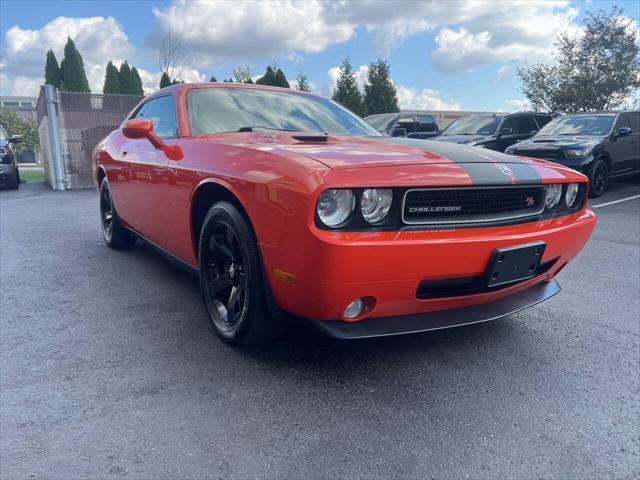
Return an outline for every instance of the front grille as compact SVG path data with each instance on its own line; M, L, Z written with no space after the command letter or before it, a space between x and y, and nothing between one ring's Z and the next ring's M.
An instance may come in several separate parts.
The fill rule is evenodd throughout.
M516 155L523 156L543 159L554 160L561 160L565 158L562 150L544 149L522 150L519 149Z
M543 213L546 187L538 185L536 186L477 187L411 189L406 192L404 197L402 209L404 223L412 225L434 225L499 222L537 215Z

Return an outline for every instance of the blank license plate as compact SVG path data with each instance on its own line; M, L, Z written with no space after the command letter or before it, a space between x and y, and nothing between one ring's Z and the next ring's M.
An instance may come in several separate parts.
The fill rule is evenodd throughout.
M541 261L546 246L544 242L540 241L527 244L495 249L492 254L487 271L487 277L488 287L493 287L521 281L535 276Z

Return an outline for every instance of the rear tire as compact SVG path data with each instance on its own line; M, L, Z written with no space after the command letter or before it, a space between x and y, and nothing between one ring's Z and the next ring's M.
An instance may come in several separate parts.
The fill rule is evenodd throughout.
M249 345L265 342L280 336L286 329L286 325L269 314L266 303L262 275L262 264L256 238L248 221L236 207L228 202L222 201L213 205L209 210L204 220L199 240L200 286L206 311L216 333L224 342L235 345Z
M590 167L588 174L590 184L589 189L589 197L594 198L600 197L607 189L609 182L609 168L607 162L602 158L597 158Z
M6 180L6 184L7 188L12 190L16 190L19 188L20 180L17 172L16 171L11 177Z
M100 214L103 237L108 247L116 249L121 249L130 248L136 241L136 237L128 230L124 227L120 221L112 201L111 194L106 176L102 181L100 187Z

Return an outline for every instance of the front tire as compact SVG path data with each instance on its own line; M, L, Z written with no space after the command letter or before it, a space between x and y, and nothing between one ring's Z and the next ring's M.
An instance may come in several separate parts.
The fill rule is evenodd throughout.
M103 177L100 187L100 214L103 237L108 247L116 249L122 249L131 247L136 241L136 237L128 230L121 223L114 207L108 182L106 177Z
M16 190L19 188L20 180L17 172L15 172L11 177L6 180L6 184L7 188L12 190Z
M233 204L222 201L211 206L204 220L199 241L200 283L205 308L216 333L225 342L236 345L247 345L265 342L279 336L285 329L284 325L269 315L266 305L261 272L262 266L257 241L249 223Z
M596 198L601 196L607 189L609 181L609 168L607 162L602 158L597 158L591 166L588 175L590 183L589 192L589 197Z

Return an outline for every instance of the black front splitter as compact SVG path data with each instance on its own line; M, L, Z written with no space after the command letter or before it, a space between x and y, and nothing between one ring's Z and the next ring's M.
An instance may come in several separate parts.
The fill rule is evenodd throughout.
M306 320L312 328L327 336L342 339L349 339L368 338L413 333L461 326L494 320L512 314L548 299L560 292L561 288L556 281L541 282L527 289L488 303L455 309L393 317L367 318L357 322L351 323L336 321Z

